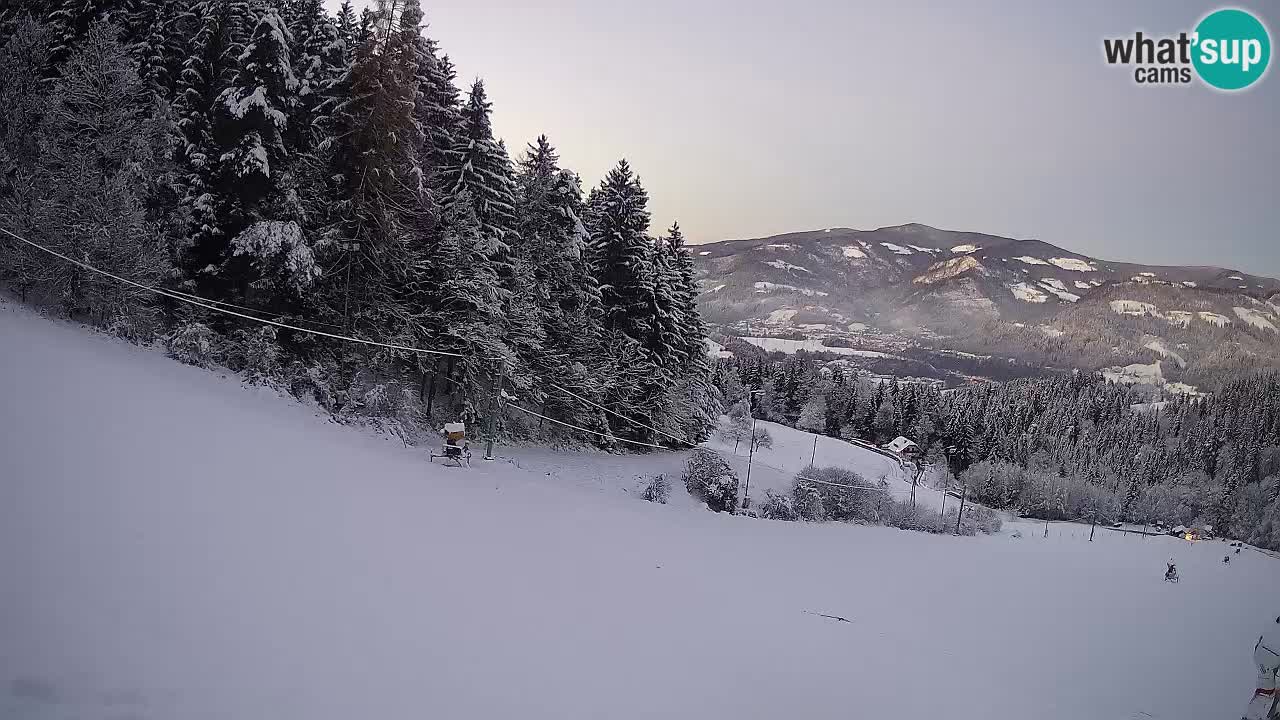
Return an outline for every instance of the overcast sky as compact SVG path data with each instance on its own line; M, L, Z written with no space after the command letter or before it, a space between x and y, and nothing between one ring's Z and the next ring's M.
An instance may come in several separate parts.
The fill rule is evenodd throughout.
M1280 77L1274 69L1248 92L1226 95L1199 86L1139 87L1129 69L1107 66L1102 59L1103 37L1186 31L1218 4L1183 0L965 1L851 0L423 0L431 33L457 64L461 86L482 76L494 105L494 128L516 155L539 133L547 134L590 187L622 156L630 160L650 194L655 233L677 218L693 242L704 242L834 226L870 228L911 222L1046 241L1105 259L1223 266L1280 277ZM1280 4L1243 0L1232 5L1253 10L1273 29L1280 27Z

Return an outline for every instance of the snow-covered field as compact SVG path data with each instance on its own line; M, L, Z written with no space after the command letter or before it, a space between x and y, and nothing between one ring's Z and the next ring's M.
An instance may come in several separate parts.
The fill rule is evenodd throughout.
M861 350L846 347L826 346L818 339L795 340L780 338L748 337L740 337L741 340L766 350L793 354L802 350L813 353L823 352L841 355L856 356L872 358L892 358L896 356L877 351Z
M838 524L781 523L700 511L676 485L672 505L645 504L628 491L637 473L678 472L681 454L634 456L503 448L500 461L456 470L428 464L423 451L331 423L307 407L222 375L175 364L161 355L0 303L0 718L313 720L364 718L872 718L1169 720L1238 717L1254 686L1250 655L1258 632L1280 612L1280 564L1250 550L1221 565L1225 545L1099 532L1093 544L1077 526L1009 525L1000 537L958 538ZM779 432L764 461L786 470L808 461L801 435ZM1177 557L1184 581L1172 586L1160 578L1168 557ZM822 440L818 461L845 451ZM775 482L756 465L752 484Z

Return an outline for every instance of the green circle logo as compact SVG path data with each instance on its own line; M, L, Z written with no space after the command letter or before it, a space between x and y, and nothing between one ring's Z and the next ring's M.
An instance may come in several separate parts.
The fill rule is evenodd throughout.
M1215 11L1204 18L1195 29L1193 57L1193 64L1200 78L1207 84L1217 89L1231 91L1247 88L1261 78L1268 67L1271 51L1269 34L1261 21L1246 11L1230 8Z

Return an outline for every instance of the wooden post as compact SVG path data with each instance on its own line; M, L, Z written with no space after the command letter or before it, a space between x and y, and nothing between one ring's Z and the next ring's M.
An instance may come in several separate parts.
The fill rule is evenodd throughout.
M811 460L809 464L810 468L814 466L816 455L816 449L818 441L818 436L815 432L812 454L811 452Z
M963 516L963 512L967 495L967 483L962 485L962 494L961 503L958 515L956 527L956 534L959 535L960 531L961 521Z

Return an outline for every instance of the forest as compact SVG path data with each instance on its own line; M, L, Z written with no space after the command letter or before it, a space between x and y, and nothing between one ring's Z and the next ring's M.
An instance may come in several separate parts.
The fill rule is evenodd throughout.
M1147 404L1132 389L1083 371L1059 377L1024 379L944 390L931 384L873 380L846 371L839 363L825 364L798 354L775 361L760 357L720 359L713 366L713 379L727 407L748 400L755 416L827 435L883 444L900 435L915 441L940 482L962 487L979 503L1031 517L1066 520L1212 526L1219 532L1264 547L1280 549L1280 374L1267 370L1224 383L1215 394ZM763 392L750 401L746 388L760 388Z
M532 139L515 160L492 129L493 104L481 79L462 92L447 53L430 37L419 0L383 0L357 14L348 1L332 16L319 0L11 0L0 6L0 224L0 277L18 297L139 342L162 340L174 357L199 366L217 364L286 386L342 418L372 422L406 434L453 419L484 425L497 419L502 435L571 434L606 446L680 438L700 442L721 412L706 358L693 264L678 225L651 234L647 192L625 159L588 192L545 135ZM305 332L310 330L377 343L364 345Z

